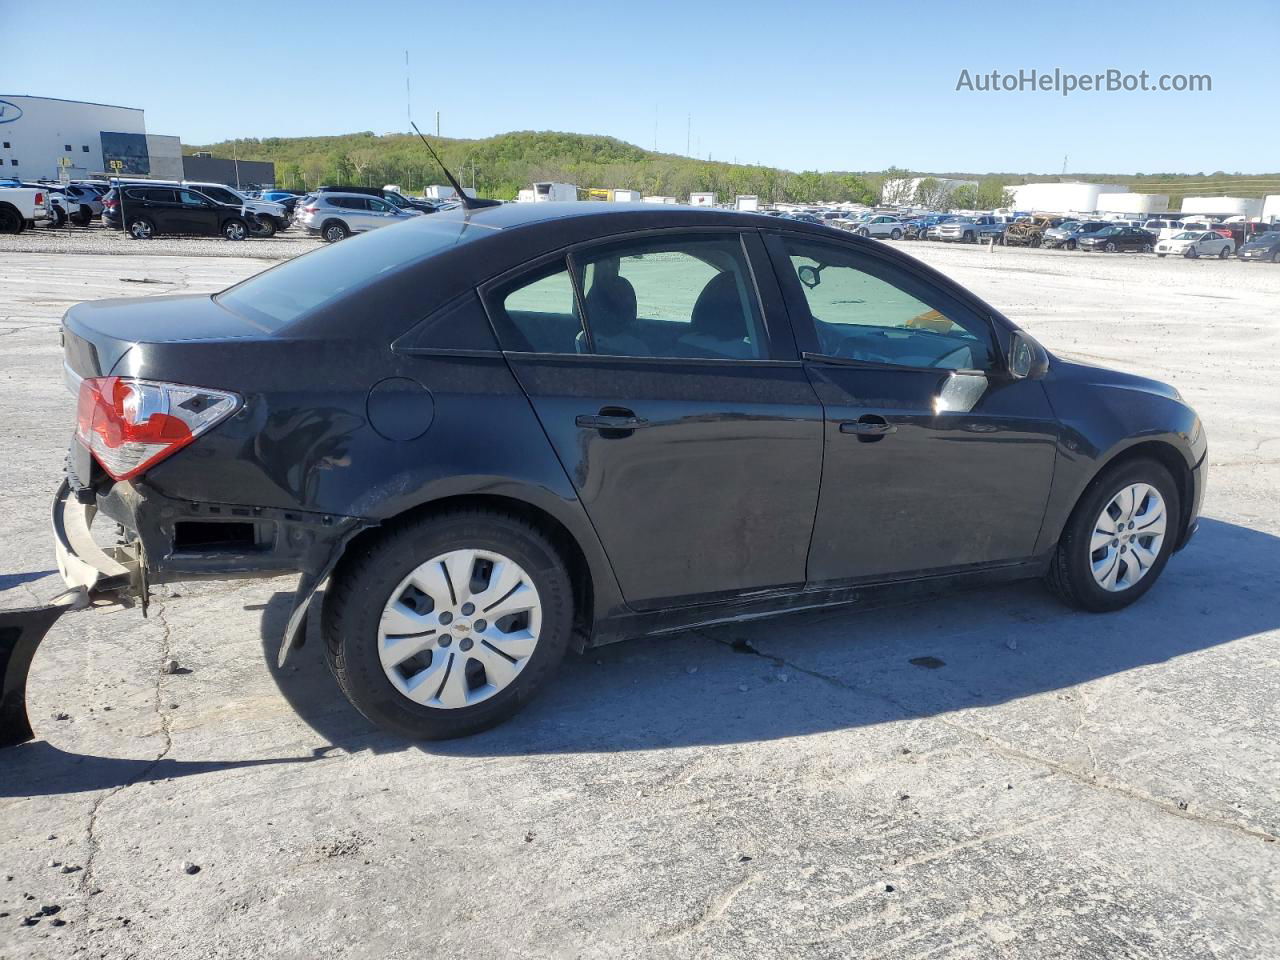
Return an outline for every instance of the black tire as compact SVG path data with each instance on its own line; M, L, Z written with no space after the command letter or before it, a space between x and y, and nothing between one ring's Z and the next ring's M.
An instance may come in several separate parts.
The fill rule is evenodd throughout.
M1270 259L1273 264L1280 264L1280 250L1273 253Z
M277 231L276 225L273 219L268 216L256 216L248 221L248 226L250 234L255 238L268 239L273 238Z
M1198 251L1196 247L1193 246L1188 248L1184 256L1188 259L1198 259L1199 257Z
M1177 486L1166 467L1154 460L1142 458L1125 461L1107 469L1089 485L1078 502L1062 533L1046 579L1048 586L1066 604L1092 612L1107 612L1121 609L1142 597L1157 581L1174 550L1181 531L1181 507ZM1146 483L1156 488L1165 501L1166 517L1166 532L1155 562L1149 571L1130 587L1121 591L1108 591L1096 582L1091 571L1091 554L1089 546L1095 523L1103 509L1120 490L1132 483Z
M54 206L51 212L52 220L49 227L57 229L64 227L68 221L68 216L64 208L60 206Z
M1104 246L1104 251L1107 252L1113 253L1117 251L1117 247L1115 243L1109 240Z
M1228 246L1223 246L1220 250L1219 255L1219 259L1226 260L1230 255L1230 250Z
M131 217L127 225L126 231L129 237L136 240L141 240L152 239L156 234L154 223L146 217Z
M896 228L891 231L890 238L895 241L901 240L902 236L902 231Z
M333 243L345 239L350 236L350 230L342 221L332 220L324 223L321 229L321 236L326 242Z
M1064 248L1069 251L1074 251L1077 247L1077 242L1073 239L1068 239L1063 245Z
M1142 246L1142 253L1151 253L1154 249L1152 244L1148 243Z
M24 226L24 222L21 216L14 208L7 206L0 206L0 234L11 234L16 235L21 233Z
M1164 258L1168 255L1165 253L1157 253L1157 257L1160 258Z
M976 243L976 235L972 232L966 232L963 236L963 242L970 243Z
M82 205L78 211L72 215L71 220L76 226L87 227L90 225L92 218L92 211L88 206Z
M520 710L554 673L568 648L573 626L573 594L565 564L549 540L538 529L518 517L497 510L478 508L451 512L407 524L365 545L357 544L334 573L325 603L324 627L326 659L342 690L360 713L377 725L411 739L446 739L470 735L499 724ZM384 607L392 592L413 569L433 557L462 547L496 551L518 563L533 581L542 605L542 621L536 646L526 665L505 689L474 705L455 709L433 708L412 701L397 691L382 669L378 649L378 628Z
M250 229L246 222L238 218L232 218L223 223L221 230L222 236L227 240L236 242L245 240L250 234Z

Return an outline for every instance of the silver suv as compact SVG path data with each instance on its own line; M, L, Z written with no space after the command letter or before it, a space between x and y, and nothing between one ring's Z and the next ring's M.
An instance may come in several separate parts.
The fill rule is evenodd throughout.
M327 242L336 242L353 234L399 223L412 218L419 214L400 210L385 200L368 195L325 192L309 198L305 206L299 208L296 220L310 234L318 234Z

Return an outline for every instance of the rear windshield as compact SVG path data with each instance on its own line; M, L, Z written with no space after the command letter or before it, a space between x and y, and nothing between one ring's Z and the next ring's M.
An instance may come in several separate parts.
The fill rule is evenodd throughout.
M218 294L213 298L222 306L275 332L315 309L365 288L384 276L470 240L493 234L496 228L469 222L461 217L414 218L406 223L372 231L326 246L254 276Z

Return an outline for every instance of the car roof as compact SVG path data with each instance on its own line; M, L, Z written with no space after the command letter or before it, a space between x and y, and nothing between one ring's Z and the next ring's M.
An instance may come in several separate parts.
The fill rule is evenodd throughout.
M467 211L461 207L436 215L470 220L478 225L505 230L528 227L556 222L575 221L598 226L601 233L606 233L615 225L608 221L616 219L618 228L637 229L689 226L758 226L778 229L776 218L759 213L712 207L698 207L683 205L631 203L623 204L586 201L563 201L558 202L509 203ZM822 235L829 235L830 227L817 231Z

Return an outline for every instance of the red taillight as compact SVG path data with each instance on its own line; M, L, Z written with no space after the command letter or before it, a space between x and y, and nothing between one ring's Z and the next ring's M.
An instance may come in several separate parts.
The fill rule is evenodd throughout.
M80 385L77 415L77 436L114 480L124 480L135 476L179 450L235 411L240 401L237 395L224 391L122 377L86 378Z
M103 201L104 208L115 208L117 205L117 200L113 197L114 198L107 199Z
M311 205L303 208L304 212L313 214L318 212L318 206Z
M35 200L34 202L38 205L42 205L44 202L44 193L37 192L35 196Z

